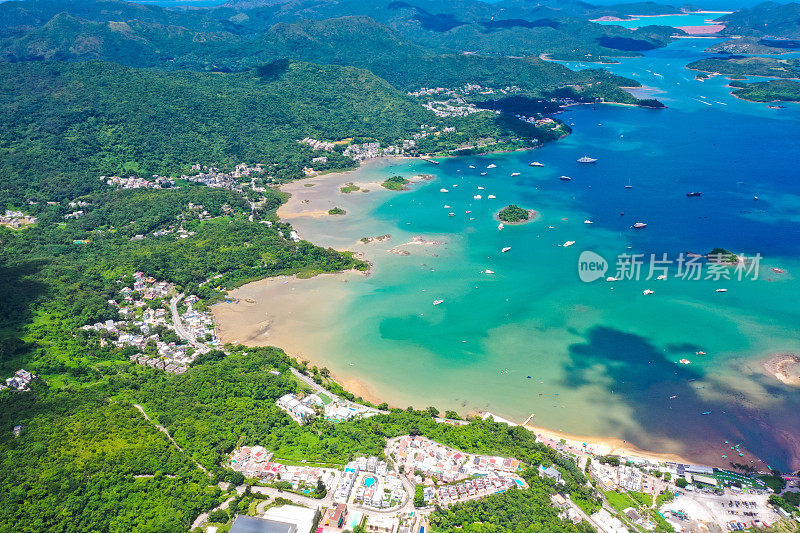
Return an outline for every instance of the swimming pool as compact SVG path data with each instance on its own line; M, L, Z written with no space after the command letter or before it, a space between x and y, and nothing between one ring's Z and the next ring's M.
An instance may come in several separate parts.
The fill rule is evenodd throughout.
M363 483L362 481L363 486L368 488L374 485L377 481L375 477L371 476L368 476L364 478Z

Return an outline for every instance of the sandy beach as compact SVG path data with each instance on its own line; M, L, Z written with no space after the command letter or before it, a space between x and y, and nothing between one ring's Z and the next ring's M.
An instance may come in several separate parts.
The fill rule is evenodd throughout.
M373 294L377 299L384 288L379 281L410 259L388 254L392 248L409 248L415 256L440 254L460 244L452 235L414 237L416 233L396 224L387 224L371 215L373 207L392 198L412 199L407 192L386 190L381 185L382 180L395 172L406 177L417 176L428 171L428 166L418 160L391 159L369 160L354 171L318 175L285 185L282 189L292 196L278 211L279 217L290 221L303 238L320 245L362 252L373 258L383 257L370 278L355 272L322 275L307 279L284 277L256 281L230 292L228 301L212 307L221 341L256 346L279 346L291 356L333 370L333 378L349 391L375 404L386 402L395 407L423 408L431 403L440 408L454 408L463 414L475 409L493 410L520 424L525 415L494 399L475 405L467 390L427 398L424 389L404 393L402 378L395 379L381 374L368 362L370 351L361 349L358 341L350 343L347 339L357 339L373 324L367 315L346 306L369 307ZM675 461L726 466L721 445L712 451L701 438L697 443L656 437L659 432L649 432L640 440L636 436L641 427L632 422L628 428L607 431L597 424L572 419L566 424L546 417L555 407L548 404L536 408L541 426L526 420L524 427L559 445L562 438L575 450L599 455L618 454L658 461ZM387 330L370 330L371 338L388 339L395 345L406 336L402 316L387 320ZM425 301L424 319L408 318L409 327L437 327L438 317L447 312L453 296L432 315L429 300ZM326 215L332 206L347 209L347 215L335 217ZM342 320L343 309L351 309L359 320ZM350 182L358 189L347 194L339 189ZM438 366L440 359L432 356L421 364ZM600 435L615 435L619 438L579 435L583 431ZM371 310L383 317L392 307ZM426 272L434 270L423 263L426 259L416 259ZM353 293L366 296L354 302ZM366 237L370 242L359 242L359 236ZM430 165L430 172L436 172L436 166ZM384 170L390 164L398 167ZM394 355L403 358L402 351ZM650 450L670 450L665 453Z
M656 462L662 462L666 461L689 464L693 462L676 454L655 452L642 449L625 440L611 437L580 436L525 424L521 426L538 435L540 440L551 445L558 444L563 439L567 447L578 453L587 453L599 456L614 455L639 458Z
M787 385L796 386L800 386L800 357L796 354L777 354L768 358L762 363L763 367L767 374Z
M399 157L371 159L362 162L358 168L350 171L326 173L291 182L280 187L282 191L291 194L289 200L278 209L277 214L281 219L290 220L302 217L322 218L328 216L328 210L336 206L337 201L344 196L353 197L378 191L387 191L381 185L380 181L365 179L359 179L363 174L371 170L405 161L417 161L417 158ZM340 192L340 188L351 183L360 189L346 194ZM416 176L411 179L412 183L422 180Z

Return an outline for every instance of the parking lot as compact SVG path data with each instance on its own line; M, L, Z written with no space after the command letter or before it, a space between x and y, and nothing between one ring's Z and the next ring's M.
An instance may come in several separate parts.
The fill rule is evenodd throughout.
M767 505L768 496L764 494L735 494L727 491L721 496L704 493L681 492L673 501L666 504L661 510L666 515L672 514L671 520L683 526L687 532L693 530L692 522L702 523L707 525L716 524L716 528L710 530L727 531L734 531L765 524L771 524L780 517Z

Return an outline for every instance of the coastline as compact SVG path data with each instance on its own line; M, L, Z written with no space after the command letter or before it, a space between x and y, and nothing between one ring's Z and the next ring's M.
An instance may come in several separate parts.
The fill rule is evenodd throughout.
M567 447L578 453L587 453L598 456L615 455L629 457L637 457L648 461L661 462L667 461L688 464L693 464L693 462L677 454L645 450L623 439L611 437L591 436L581 436L540 427L525 423L520 425L535 434L546 443L554 445L564 440Z
M320 301L334 301L348 289L347 283L365 278L365 273L352 271L328 273L305 279L294 276L261 279L245 285L231 292L232 301L214 305L212 311L219 326L218 333L222 341L255 346L276 346L285 350L289 356L319 366L331 365L317 350L307 350L302 339L302 332L322 324L335 324L334 311L330 305L320 305ZM282 219L317 218L315 203L340 199L339 186L351 182L355 184L379 184L379 180L359 180L353 173L359 169L368 171L398 162L417 159L392 157L364 161L357 169L314 176L284 185L281 189L292 194L288 202L279 208L278 213ZM675 453L653 451L641 448L621 438L598 435L579 435L530 424L530 418L520 424L511 417L508 422L519 425L536 434L539 439L553 446L561 446L562 438L568 447L579 453L599 455L614 454L654 461L696 462ZM357 372L332 372L330 377L346 390L374 405L388 402L367 379L360 377ZM341 334L335 327L322 326L322 342ZM377 241L376 251L393 245L388 241ZM397 194L392 191L381 190L380 194ZM357 249L358 243L354 242L348 249ZM344 195L358 197L359 191ZM305 187L310 182L316 183L315 187ZM539 218L537 214L526 222Z
M762 361L761 365L766 374L786 385L796 387L800 387L800 356L792 353L782 353L773 355Z
M312 202L302 203L310 195L321 197L328 195L327 201L337 201L342 198L359 198L359 191L348 194L339 194L338 187L340 183L352 182L356 183L360 181L366 184L379 184L380 180L361 178L353 175L359 170L368 170L405 161L419 161L419 158L404 158L390 157L364 161L357 169L334 173L323 174L306 178L286 185L296 189L290 200L279 209L278 213L281 218L314 218L315 207ZM584 443L593 446L596 454L618 453L655 460L676 460L682 462L695 462L699 460L689 461L674 453L653 452L639 448L620 438L596 436L581 436L535 426L524 424L525 428L557 442L562 438L582 448ZM333 376L345 389L375 404L383 403L383 399L375 392L380 387L372 387L369 379L359 378L358 373L345 367L345 371ZM319 366L326 364L324 352L314 351L314 357L309 357L300 350L296 350L273 335L256 336L257 345L284 347L289 355L301 359L308 359ZM302 280L302 287L309 283L341 286L350 280L351 273L325 274L309 280L278 278L282 286L286 280L290 286L299 287ZM299 324L295 331L302 335L302 331L314 326L313 315L303 324ZM277 301L270 301L270 305L278 316L287 309ZM336 307L332 305L320 305L321 300L312 294L309 299L311 307ZM325 331L324 335L338 336L344 334L334 326L334 321L330 328L333 332ZM315 243L319 240L316 233L308 231L305 237ZM380 189L374 189L386 197L399 193ZM667 446L661 449L684 450L672 446L666 441ZM699 457L705 456L694 451L688 456ZM380 244L370 250L378 251L384 249ZM648 441L652 448L659 448L653 441ZM309 182L315 182L315 187L305 187ZM268 280L261 280L254 283L270 282ZM713 459L707 459L711 464L715 464ZM715 466L722 466L718 460ZM423 407L415 402L416 407ZM346 249L354 249L351 245ZM335 284L330 280L338 280ZM245 344L249 342L240 340Z
M499 218L499 212L494 215L495 220L505 225L521 225L533 222L539 219L540 212L532 209L525 209L528 215L528 219L510 222L504 221Z

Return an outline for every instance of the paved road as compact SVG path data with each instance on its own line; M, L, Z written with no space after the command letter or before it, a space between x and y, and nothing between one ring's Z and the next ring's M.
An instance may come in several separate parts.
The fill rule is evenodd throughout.
M198 341L195 336L190 333L183 325L178 309L178 304L185 294L181 293L171 298L170 303L170 307L172 315L172 319L177 335L189 343L202 353L208 352L208 347L204 344Z
M606 529L600 526L591 516L586 513L574 502L570 499L569 495L566 495L565 498L570 506L586 521L599 532L604 533L606 532ZM615 511L613 509L609 509L612 514L612 516L615 515Z

